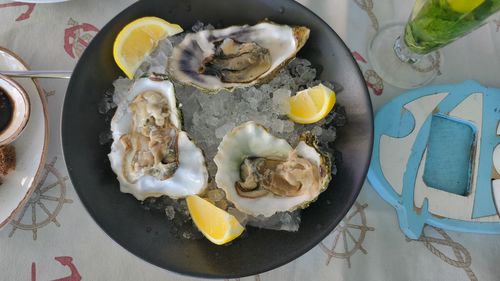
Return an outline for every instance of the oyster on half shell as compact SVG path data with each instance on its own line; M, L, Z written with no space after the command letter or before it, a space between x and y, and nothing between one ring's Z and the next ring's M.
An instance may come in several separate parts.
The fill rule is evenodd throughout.
M218 187L224 190L228 200L232 202L238 210L250 215L269 217L277 212L290 211L306 207L317 198L319 194L327 188L331 178L331 168L329 156L319 151L315 143L315 138L310 134L304 135L296 148L292 148L285 140L273 136L262 126L254 122L247 122L235 128L224 136L214 160L218 168L215 178Z
M182 42L175 47L168 61L168 69L169 75L179 82L191 85L209 91L217 91L221 89L230 89L266 82L272 79L278 71L294 58L297 52L303 47L309 36L310 29L301 26L293 27L286 25L281 25L270 22L264 22L251 26L247 25L241 26L232 26L224 29L210 30L205 30L186 35Z
M141 78L136 81L118 105L116 112L111 122L113 141L109 155L112 169L117 176L120 186L120 190L125 193L130 193L140 200L150 197L156 197L166 195L174 199L201 193L207 185L208 174L203 153L189 138L187 134L181 130L181 123L180 112L176 105L176 100L173 85L168 81L158 81L147 78Z

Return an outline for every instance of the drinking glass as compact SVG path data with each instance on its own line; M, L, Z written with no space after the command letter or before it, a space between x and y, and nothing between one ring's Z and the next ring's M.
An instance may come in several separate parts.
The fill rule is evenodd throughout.
M484 24L489 17L500 10L500 0L416 0L407 24L390 24L381 29L372 40L368 48L368 56L373 68L381 77L385 81L395 86L406 89L414 88L425 85L433 80L439 71L438 67L441 56L439 49L474 30Z

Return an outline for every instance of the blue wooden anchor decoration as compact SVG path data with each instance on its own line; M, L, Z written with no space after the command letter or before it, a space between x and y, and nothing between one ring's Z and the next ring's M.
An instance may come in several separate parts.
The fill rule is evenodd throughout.
M368 180L381 197L396 209L401 229L409 238L419 239L425 224L453 231L484 233L500 233L500 218L494 205L500 206L500 163L500 134L500 90L485 87L474 81L466 81L462 84L429 86L410 91L395 98L381 108L376 115L373 155L368 175Z

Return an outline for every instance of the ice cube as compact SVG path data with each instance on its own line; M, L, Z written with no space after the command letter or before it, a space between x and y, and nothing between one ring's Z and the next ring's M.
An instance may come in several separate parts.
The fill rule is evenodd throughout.
M300 211L296 211L292 212L280 212L275 214L270 217L256 216L258 217L249 216L247 224L252 226L261 228L275 230L294 231L298 231L300 223Z
M321 141L330 142L334 141L336 137L336 129L334 128L329 128L325 130L324 129L320 137L320 139Z
M274 134L279 134L283 133L285 124L284 125L284 121L277 119L271 123L271 130L273 133Z
M320 126L315 126L311 131L312 134L318 137L321 135L323 130L322 129Z
M106 131L99 134L99 144L104 145L110 143L112 140L112 135L111 131Z
M225 198L225 192L221 189L214 189L207 192L207 197L215 202L222 200Z
M166 206L165 211L166 215L169 220L173 220L175 217L175 210L173 206Z
M227 211L229 213L235 217L242 226L246 225L249 217L248 216L248 215L244 213L233 207L229 207Z
M196 21L194 25L193 25L191 29L192 29L193 32L197 32L203 30L204 28L204 23L200 21Z
M215 130L215 135L218 139L222 139L231 129L235 127L235 124L232 122L228 122Z
M285 115L289 114L290 108L290 104L289 102L291 94L291 91L287 89L281 88L280 88L273 93L272 103L273 103L274 110L280 114Z
M121 101L126 99L126 97L128 94L129 90L133 83L133 81L126 78L117 78L113 83L114 90L113 99L114 103L118 105Z
M193 238L193 234L192 233L188 231L184 231L182 234L182 237L186 239L191 239Z

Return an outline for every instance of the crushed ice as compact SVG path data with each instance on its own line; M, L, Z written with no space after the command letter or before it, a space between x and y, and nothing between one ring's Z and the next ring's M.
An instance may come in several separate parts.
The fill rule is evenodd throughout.
M289 111L287 99L298 91L314 86L320 83L336 91L337 94L343 90L342 85L316 79L316 70L307 59L296 58L292 61L267 84L229 91L223 90L214 96L202 92L191 86L175 84L176 96L183 114L183 128L204 152L207 160L209 173L211 177L207 199L220 208L226 209L242 223L258 227L277 230L297 231L300 223L300 211L278 213L269 218L247 216L228 204L222 190L215 188L213 180L216 170L213 160L219 143L226 133L239 124L252 120L270 129L273 135L286 139L293 147L297 144L299 136L306 131L310 131L318 137L320 146L331 151L336 137L336 126L344 126L346 121L344 108L337 105L327 117L316 124L306 125L297 124L287 119L286 115ZM162 210L170 221L174 222L173 233L188 239L199 237L199 233L192 223L184 200L174 200L163 196L158 198L147 198L143 203L146 209ZM165 74L169 56L174 46L182 40L186 34L182 33L159 42L158 46L144 61L135 74L136 78L145 76L149 73ZM98 111L106 116L106 121L110 121L117 104L123 101L133 82L125 78L119 78L113 82L114 92L106 93L98 106ZM110 131L99 134L99 143L104 144L111 143ZM193 32L215 27L198 22L192 28ZM336 167L332 164L332 171L336 173ZM333 161L336 155L331 155Z

